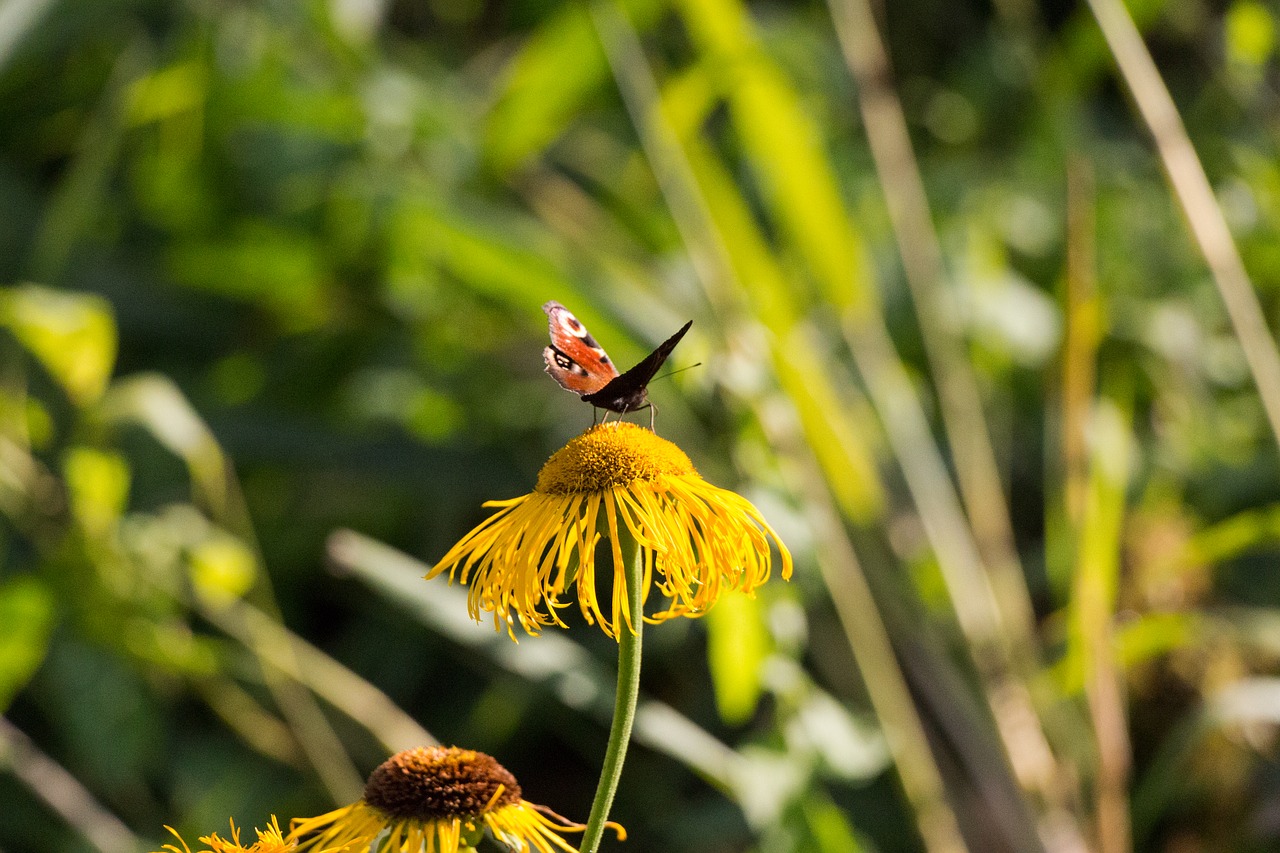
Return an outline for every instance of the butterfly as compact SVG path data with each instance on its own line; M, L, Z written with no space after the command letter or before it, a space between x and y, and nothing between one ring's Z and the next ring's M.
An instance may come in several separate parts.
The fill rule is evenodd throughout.
M541 306L548 317L551 344L542 351L547 372L564 388L575 393L595 408L623 414L649 406L651 410L651 429L653 406L647 399L647 385L691 326L693 321L688 322L638 364L621 374L604 350L577 318L559 302L550 301Z

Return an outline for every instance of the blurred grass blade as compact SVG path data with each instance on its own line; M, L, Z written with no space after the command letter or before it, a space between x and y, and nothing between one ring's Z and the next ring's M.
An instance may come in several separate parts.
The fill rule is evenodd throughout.
M1088 423L1094 406L1099 349L1104 333L1103 301L1097 289L1096 248L1096 199L1092 165L1082 157L1075 158L1068 167L1067 262L1063 313L1065 318L1057 441L1060 449L1058 468L1060 495L1046 509L1046 573L1053 592L1063 600L1069 597L1079 530L1083 520L1088 494L1089 472Z
M1114 630L1114 654L1123 671L1152 662L1176 650L1193 648L1210 640L1213 632L1212 622L1198 613L1149 613L1133 619L1128 619ZM1084 688L1082 684L1068 685L1068 691L1077 692Z
M808 495L807 512L821 546L815 551L818 565L860 674L867 686L869 699L883 731L924 846L931 853L958 853L967 849L923 725L852 543L843 529L836 507L831 503L816 461L806 461L810 451L793 437L789 441L775 435L775 442L799 457L801 492Z
M859 842L847 815L827 797L815 792L802 804L802 810L814 846L804 848L815 853L858 853L865 849Z
M223 520L227 518L230 500L229 467L216 439L182 392L169 378L158 374L142 374L123 379L113 385L103 402L103 414L110 420L121 420L134 422L144 427L167 449L184 462L191 478L193 491L199 501L215 519Z
M923 405L887 331L868 269L863 266L861 241L835 190L837 184L818 133L798 107L799 100L777 68L764 55L745 9L734 0L680 5L692 34L713 67L727 66L724 96L740 140L766 188L766 207L805 259L826 303L838 309L847 341L908 485L921 522L941 568L958 620L980 672L1006 755L1022 783L1043 795L1055 771L1050 751L1020 676L1015 659L1030 642L1032 618L1026 590L1015 560L1005 562L1000 576L1003 599L999 599L934 438ZM1002 490L989 460L983 484L974 494ZM981 406L971 394L966 417L982 420ZM977 427L954 422L958 442L972 440L961 433ZM828 473L829 482L841 483L840 474ZM962 464L969 465L974 457L965 454ZM948 357L963 360L963 351Z
M578 114L587 100L607 83L609 71L589 15L582 4L561 4L523 45L509 67L499 96L487 120L484 150L495 167L502 172L513 171L529 158L539 153L557 137ZM661 0L627 0L625 4L635 26L644 31L657 20L666 3Z
M393 242L408 275L418 277L440 271L465 283L476 293L485 294L506 304L520 307L527 316L542 318L539 308L550 297L574 304L574 312L603 340L626 340L627 335L606 316L593 310L593 291L581 284L556 264L557 258L542 247L520 240L521 231L510 222L466 216L413 199L403 203L395 213L392 224Z
M675 4L730 107L736 129L768 199L767 209L806 261L826 301L840 313L861 314L878 302L872 269L838 192L839 182L821 143L822 133L774 65L767 60L741 5L735 0L683 0Z
M712 300L725 301L728 282L758 294L773 310L756 303L756 315L774 331L775 364L787 364L778 352L798 336L790 328L798 311L791 303L791 290L774 264L750 214L712 156L700 157L702 148L694 138L683 139L670 123L634 32L614 6L605 1L592 6L617 81L663 193L692 256L698 261L704 286ZM819 439L832 418L840 419L844 408L821 409L796 406L807 441L796 452L803 457L812 453L815 464L826 476L810 473L799 491L809 496L808 504L824 547L820 552L819 565L887 739L923 841L931 853L966 850L937 767L855 553L833 508L822 499L851 480L854 468L831 461L830 452L840 446ZM867 522L880 510L881 494L876 477L876 502L841 504L841 510ZM825 371L794 378L820 386L825 380ZM785 383L788 372L779 368L779 379ZM773 283L759 290L761 280Z
M93 227L106 199L127 130L128 87L146 70L150 50L144 37L138 36L117 57L104 91L83 134L77 142L77 149L65 176L48 200L30 257L28 273L34 279L59 283L74 249Z
M199 604L201 614L226 633L252 649L256 637L266 661L368 730L388 752L393 753L417 746L436 745L438 741L392 701L387 695L360 676L301 638L253 606L242 602L229 607L211 606L202 600Z
M693 138L682 139L666 118L664 104L627 22L613 4L606 2L592 5L618 83L667 202L699 269L707 294L727 315L737 294L744 292L752 299L752 313L771 331L771 356L780 381L792 399L846 513L863 523L872 523L883 507L883 494L871 451L847 414L854 390L833 388L835 381L812 341L812 331L799 325L800 309L795 302L794 285L777 265L746 203L721 164Z
M984 411L977 375L969 361L956 319L959 313L946 278L941 245L933 223L923 180L914 154L903 107L894 88L889 57L869 0L828 0L840 44L859 91L858 101L890 218L942 412L942 422L954 462L961 494L978 546L991 573L993 586L1012 643L1025 670L1034 664L1034 614L1015 543L1009 509Z
M1103 331L1102 302L1097 288L1096 249L1096 194L1092 165L1085 157L1076 157L1070 164L1068 175L1068 247L1064 313L1066 320L1063 360L1061 437L1066 515L1074 529L1082 523L1087 496L1088 472L1087 422L1093 404L1098 353Z
M1123 0L1087 0L1139 112L1151 132L1168 177L1199 248L1210 269L1251 372L1276 441L1280 443L1280 354L1232 234L1177 108Z
M10 60L20 49L23 41L40 23L49 10L57 4L56 0L6 0L0 7L0 73L4 72Z
M815 343L814 328L798 322L802 309L794 302L793 287L773 257L743 197L720 162L694 138L685 141L683 155L709 217L712 239L723 247L732 279L750 299L752 312L769 330L772 362L780 386L792 402L845 515L862 524L873 524L884 510L884 492L872 452L864 436L867 430L848 415L859 396L850 383L841 383L839 371L830 370Z
M254 541L254 532L233 471L215 437L180 389L169 378L156 374L144 374L117 381L102 401L102 415L109 421L133 422L145 427L163 446L186 463L195 497L213 518L233 531L239 540L233 544L239 563L248 558L255 579L250 591L266 609L276 610L266 573L261 571L262 560ZM292 647L279 645L275 634L263 622L250 624L244 640L246 647L262 661L264 679L298 739L312 768L317 772L335 802L347 802L358 797L363 788L363 781L338 737L310 695L289 678L280 675L268 662L279 655L293 655ZM209 580L198 573L200 562L191 565L196 580ZM222 556L231 556L225 548Z
M251 748L285 766L300 768L305 767L305 758L301 746L291 730L281 719L266 708L250 693L229 677L195 679L192 686L216 715Z
M861 250L849 217L833 190L836 183L815 131L805 117L781 135L774 129L788 124L777 117L799 113L798 100L758 48L744 10L733 0L720 0L707 4L686 4L681 7L710 58L732 60L732 85L726 92L740 137L759 167L777 181L771 209L791 235L824 288L824 297L851 327L846 337L901 465L944 574L960 622L981 660L997 659L1009 653L1006 645L1002 651L1002 619L971 534L929 429L922 406L883 325L873 288L855 282L860 273L867 282L871 276L860 267ZM772 304L789 305L791 315L801 314L794 285L780 275L767 277ZM643 55L638 52L620 65L619 84L642 94ZM732 256L745 228L712 240ZM642 102L630 107L638 120L659 118ZM763 287L757 278L738 269L736 281L755 288ZM848 478L848 472L828 471L828 480L836 485ZM776 313L759 304L757 314L777 324ZM777 343L785 351L795 343L791 336ZM822 411L826 418L838 418L839 408ZM699 159L686 153L697 177ZM734 221L750 223L750 213L743 212ZM819 192L811 204L806 202L804 192ZM804 376L810 384L827 371ZM820 178L828 183L820 192L813 187ZM704 188L712 216L717 208Z
M0 767L6 768L55 814L69 825L93 848L101 853L134 853L141 849L141 842L124 823L96 800L91 792L69 771L46 754L25 734L4 717L0 717Z
M1222 564L1249 552L1274 546L1280 542L1280 504L1245 510L1196 532L1187 542L1185 552L1179 556L1178 561L1181 566Z
M1132 447L1127 404L1115 404L1104 398L1098 402L1090 428L1091 465L1089 485L1082 518L1071 604L1073 619L1068 653L1079 661L1097 748L1097 766L1094 772L1096 827L1100 853L1125 853L1132 847L1128 792L1131 752L1121 676L1115 665L1116 656L1112 625L1119 582L1121 540Z

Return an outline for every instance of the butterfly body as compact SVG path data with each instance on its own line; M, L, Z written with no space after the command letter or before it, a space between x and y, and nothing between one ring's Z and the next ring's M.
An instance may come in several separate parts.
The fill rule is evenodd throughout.
M550 301L542 307L548 317L551 345L544 349L545 370L563 387L575 393L594 407L622 414L640 409L647 405L647 385L691 326L691 320L638 364L621 374L603 349L570 311L558 302Z

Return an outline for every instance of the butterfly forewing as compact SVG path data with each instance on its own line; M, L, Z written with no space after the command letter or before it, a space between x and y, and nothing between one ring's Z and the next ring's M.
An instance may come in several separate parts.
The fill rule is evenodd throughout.
M548 317L551 343L543 352L547 372L564 388L580 395L582 399L595 407L621 413L637 410L645 405L647 398L646 386L691 326L691 320L633 368L620 375L610 358L582 324L567 308L555 301L549 301L542 306Z
M597 407L623 413L641 408L647 400L647 385L691 326L693 321L689 321L643 360L596 391L582 395L584 400Z
M603 388L619 374L611 359L582 324L567 308L555 301L549 301L542 307L548 317L551 345L544 349L545 370L564 388L580 395L586 395Z

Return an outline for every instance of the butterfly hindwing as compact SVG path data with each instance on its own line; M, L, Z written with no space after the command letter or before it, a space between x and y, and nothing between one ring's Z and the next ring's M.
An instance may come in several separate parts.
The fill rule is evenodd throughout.
M551 345L544 349L545 370L564 388L580 395L586 395L601 389L619 375L612 361L583 325L567 308L555 301L550 301L542 306L548 317Z

